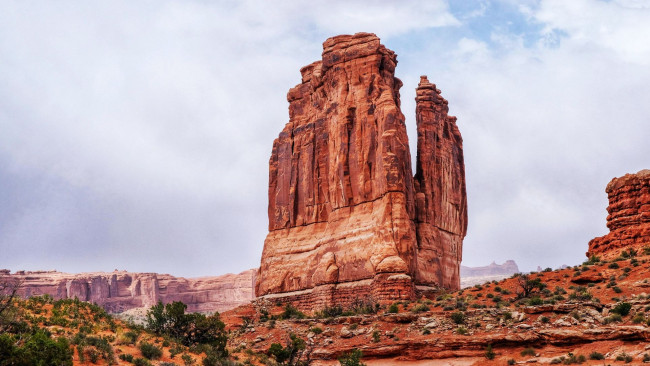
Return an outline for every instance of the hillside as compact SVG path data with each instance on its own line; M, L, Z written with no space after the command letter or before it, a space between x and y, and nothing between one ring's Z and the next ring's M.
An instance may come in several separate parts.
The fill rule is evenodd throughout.
M279 304L258 302L253 305L241 307L223 314L226 323L233 332L229 345L264 354L274 342L287 345L291 332L307 342L307 350L315 364L332 364L341 355L354 349L361 349L368 364L384 365L387 358L392 363L430 359L445 360L453 359L454 364L515 364L532 362L542 364L560 363L575 358L576 363L584 358L586 364L603 364L599 357L613 363L617 358L630 359L639 364L650 356L645 347L650 335L648 330L650 298L646 293L650 268L650 248L641 253L622 252L620 257L610 261L600 261L596 258L577 266L555 271L547 270L527 276L514 276L508 279L441 295L434 299L422 299L416 302L397 302L391 305L361 304L354 309L322 309L334 317L308 313L305 319L298 319ZM486 360L486 351L490 344L494 353L494 360ZM529 287L530 293L524 296L524 286ZM281 320L283 314L294 318ZM348 311L348 315L341 314L341 310Z

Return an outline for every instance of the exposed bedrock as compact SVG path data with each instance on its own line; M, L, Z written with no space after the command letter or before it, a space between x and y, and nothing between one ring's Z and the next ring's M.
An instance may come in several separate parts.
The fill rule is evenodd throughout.
M612 179L606 187L609 203L608 207L607 226L610 230L607 235L590 240L587 256L598 255L603 255L608 258L618 256L622 250L631 248L639 250L646 246L650 245L650 170L645 169L635 174L627 174L622 177Z

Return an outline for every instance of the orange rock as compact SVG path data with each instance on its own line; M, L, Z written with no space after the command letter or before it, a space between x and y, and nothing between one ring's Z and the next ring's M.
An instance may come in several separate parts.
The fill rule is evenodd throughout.
M609 201L607 221L607 227L611 230L607 235L593 239L589 243L589 249L586 256L601 255L608 257L617 257L623 249L633 248L639 250L646 246L650 245L650 170L645 169L635 174L627 174L622 177L613 179L606 187Z
M274 143L269 164L269 233L266 238L255 293L271 299L282 298L309 305L353 302L357 298L371 297L377 300L414 298L417 286L443 286L454 289L459 288L459 266L466 227L466 202L462 142L453 117L448 117L446 102L425 78L418 89L418 161L421 171L414 182L404 117L400 110L399 89L403 83L394 76L396 55L382 45L374 34L360 33L329 38L324 44L322 60L301 68L302 82L288 92L290 119Z

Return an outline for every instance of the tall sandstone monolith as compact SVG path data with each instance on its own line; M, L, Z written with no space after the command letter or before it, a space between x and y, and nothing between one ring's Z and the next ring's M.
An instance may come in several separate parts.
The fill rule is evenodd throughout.
M638 251L650 245L650 170L645 169L635 174L627 174L622 177L612 179L606 187L609 203L608 207L607 226L610 230L607 235L590 240L587 256L597 255L607 258L618 257L622 250L634 249Z
M453 117L447 116L447 101L440 96L440 91L423 76L417 91L418 148L417 173L414 180L404 116L401 112L399 90L403 83L393 75L397 61L395 53L383 46L374 34L360 33L330 38L324 42L322 60L301 68L302 82L288 92L290 119L274 143L269 165L269 234L266 238L256 285L256 295L270 299L281 298L304 306L348 304L358 299L371 298L377 301L414 298L417 292L442 287L459 289L459 268L467 218L462 141Z

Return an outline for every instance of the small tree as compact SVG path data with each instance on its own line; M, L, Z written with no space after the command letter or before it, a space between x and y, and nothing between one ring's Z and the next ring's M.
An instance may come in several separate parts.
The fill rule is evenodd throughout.
M5 327L10 321L13 308L13 300L17 297L19 288L22 286L22 281L13 279L6 277L2 277L0 280L0 332L3 332Z
M542 283L540 278L531 279L530 276L526 274L522 274L516 278L521 291L517 294L519 298L525 298L529 297L533 294L539 292L545 288L546 284Z
M365 364L361 362L361 359L363 355L362 351L358 349L354 349L348 353L344 354L338 359L340 363L341 366L365 366Z

